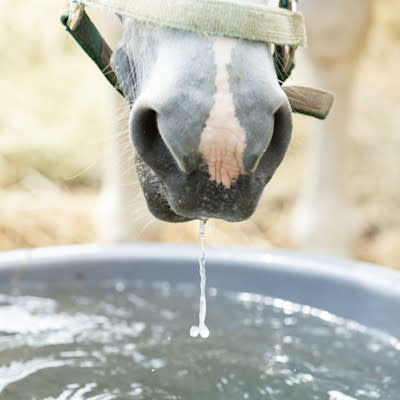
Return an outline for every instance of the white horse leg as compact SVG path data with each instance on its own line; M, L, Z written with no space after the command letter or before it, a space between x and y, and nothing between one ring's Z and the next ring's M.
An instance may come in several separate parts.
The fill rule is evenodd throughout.
M125 101L117 92L110 94L110 123L106 133L104 153L104 166L102 190L95 217L96 221L97 236L100 241L110 243L143 240L151 240L155 238L158 224L148 211L144 200L136 174L133 159L133 148L129 135L127 118L123 118L122 122L117 122L118 115L122 114L121 106L127 114Z
M345 187L346 187L347 161L351 156L348 152L348 129L351 106L352 84L358 64L358 60L366 40L371 14L371 2L367 0L348 1L340 0L333 2L326 0L304 0L303 3L309 35L309 55L312 62L316 80L315 84L319 87L330 90L335 93L335 103L330 115L326 121L315 121L310 144L309 161L306 173L307 179L300 193L294 209L292 221L292 235L297 244L307 250L348 256L351 243L357 229L357 219L347 199Z
M345 185L347 166L347 145L348 137L347 133L348 115L350 103L348 88L328 85L330 89L336 93L335 105L327 121L313 121L312 136L309 151L309 157L305 182L299 195L293 213L292 230L294 241L304 249L314 251L342 255L347 255L352 238L356 229L356 220L346 198ZM326 84L320 86L327 88Z
M107 100L106 105L106 134L104 146L104 166L102 188L99 202L94 217L98 241L110 243L143 240L156 240L160 223L149 213L136 175L134 163L134 150L129 135L128 126L129 110L126 100L113 88L105 81L104 94ZM117 18L106 15L96 15L96 21L107 42L114 48L120 37L120 23Z

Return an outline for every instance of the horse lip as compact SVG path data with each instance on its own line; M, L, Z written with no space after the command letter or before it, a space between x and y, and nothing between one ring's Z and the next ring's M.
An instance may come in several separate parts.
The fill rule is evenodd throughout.
M264 186L256 184L258 180L251 176L242 176L228 189L222 185L210 180L210 174L198 171L187 176L180 172L178 178L176 175L169 177L162 183L164 199L168 204L172 212L179 216L190 220L202 218L211 218L222 219L229 222L238 222L249 218L254 212L256 208Z
M271 165L271 158L268 151L263 154L258 166L253 174L240 175L236 182L228 189L211 180L206 164L202 163L197 171L187 174L177 168L176 164L169 165L169 168L152 170L146 163L139 163L140 168L139 172L140 180L149 208L155 217L168 222L183 222L204 217L222 219L229 222L235 222L242 221L251 217L257 208L258 202L265 186L271 178L280 162L276 161Z

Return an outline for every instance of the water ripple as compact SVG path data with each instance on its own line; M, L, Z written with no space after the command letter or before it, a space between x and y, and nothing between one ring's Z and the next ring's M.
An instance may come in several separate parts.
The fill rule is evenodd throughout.
M71 365L71 361L67 360L63 361L59 360L45 359L41 358L37 358L26 362L20 362L16 361L12 362L9 366L4 366L0 367L0 394L4 389L4 388L10 384L21 380L28 376L33 374L40 370L48 368L54 368L63 366L67 365Z

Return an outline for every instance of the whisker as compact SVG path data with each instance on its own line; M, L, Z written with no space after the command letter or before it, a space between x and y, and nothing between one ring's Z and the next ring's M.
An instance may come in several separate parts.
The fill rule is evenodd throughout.
M64 180L68 181L69 180L73 180L83 175L89 170L95 166L96 166L97 162L98 161L94 161L93 163L88 166L78 173L69 177L64 178Z

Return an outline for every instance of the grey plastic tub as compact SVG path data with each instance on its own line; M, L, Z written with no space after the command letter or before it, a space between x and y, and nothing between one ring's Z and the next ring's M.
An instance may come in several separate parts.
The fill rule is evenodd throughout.
M324 258L305 256L298 253L286 251L251 251L246 249L206 248L207 266L207 286L220 289L258 293L316 307L337 315L386 332L400 339L400 272L395 271L372 265ZM199 250L196 246L149 245L122 245L105 247L96 245L89 245L13 251L0 254L0 292L8 291L10 287L38 282L54 287L71 285L75 281L94 283L110 279L119 279L164 280L172 283L183 282L199 282L197 259Z

